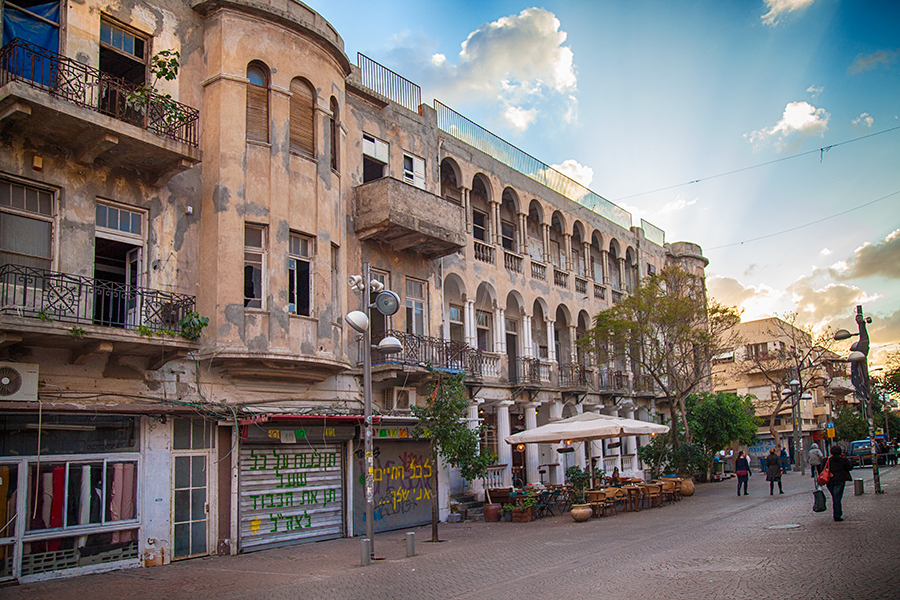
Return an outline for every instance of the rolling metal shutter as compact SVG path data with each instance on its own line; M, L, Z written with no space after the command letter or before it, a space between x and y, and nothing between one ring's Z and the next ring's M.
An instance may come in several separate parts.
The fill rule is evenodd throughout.
M342 445L306 441L296 444L247 444L242 447L240 458L240 547L243 552L287 545L299 542L341 537L343 533L344 499L342 488L344 470Z

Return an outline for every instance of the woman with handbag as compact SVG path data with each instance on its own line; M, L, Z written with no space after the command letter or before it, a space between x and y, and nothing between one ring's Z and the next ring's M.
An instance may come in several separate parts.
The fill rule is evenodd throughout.
M826 485L832 497L833 503L833 517L834 521L844 521L841 502L846 482L851 481L850 469L852 471L852 465L848 459L844 456L842 448L838 445L834 445L831 450L831 455L826 462L825 467L819 477L819 482L821 485L821 479L828 473Z
M767 480L770 484L770 495L774 494L774 486L777 481L780 494L783 494L782 483L781 479L782 475L782 466L781 461L774 448L770 448L769 454L766 460L766 464Z
M743 451L739 451L734 464L736 473L738 480L737 495L741 496L741 488L743 484L744 495L748 495L747 489L750 472L750 465L748 459L744 456Z

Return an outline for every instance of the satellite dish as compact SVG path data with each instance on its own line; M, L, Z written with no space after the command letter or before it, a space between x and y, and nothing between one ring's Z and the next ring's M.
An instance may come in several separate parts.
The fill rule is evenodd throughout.
M368 329L368 316L363 311L353 311L348 313L345 318L347 322L352 328L358 332L363 333Z
M376 296L375 305L376 309L384 315L389 316L394 314L399 310L400 304L400 299L398 295L392 291L388 290L383 290Z

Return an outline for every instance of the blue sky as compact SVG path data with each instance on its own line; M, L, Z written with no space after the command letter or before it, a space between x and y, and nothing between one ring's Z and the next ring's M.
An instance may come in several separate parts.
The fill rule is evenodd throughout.
M852 318L858 303L875 319L869 328L876 359L900 343L900 2L818 0L672 1L429 2L336 0L310 4L340 32L352 61L360 51L422 86L423 102L438 100L632 212L636 225L642 217L666 230L666 240L699 242L710 261L707 286L717 300L743 308L745 321L796 310L805 325L855 328Z

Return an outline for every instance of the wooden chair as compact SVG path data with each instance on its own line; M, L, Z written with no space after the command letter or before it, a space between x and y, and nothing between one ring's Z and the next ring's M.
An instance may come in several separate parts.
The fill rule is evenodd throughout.
M661 486L662 500L670 503L675 501L675 494L676 486L674 481L665 481L660 484Z
M662 486L658 484L646 484L643 491L648 507L652 508L655 502L656 506L658 507L662 505Z
M605 510L611 510L614 514L618 514L616 505L617 497L622 494L622 490L617 488L608 488L604 491L605 497L604 506Z

